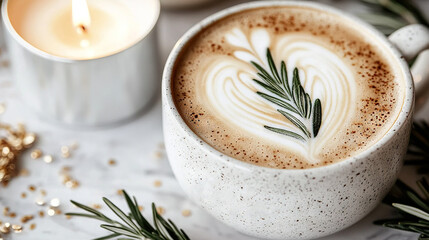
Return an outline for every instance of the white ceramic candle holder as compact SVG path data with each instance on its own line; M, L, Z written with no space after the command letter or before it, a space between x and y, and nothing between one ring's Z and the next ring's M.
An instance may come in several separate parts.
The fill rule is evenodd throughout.
M157 16L151 27L151 31L142 37L139 41L123 51L104 57L86 60L74 60L52 55L36 48L23 39L15 30L10 21L7 8L9 0L4 0L2 4L2 19L4 23L5 35L12 71L18 87L26 104L40 116L54 122L70 124L76 126L97 126L109 124L124 120L138 113L149 103L158 89L159 63L156 33L155 28L160 10L160 5L158 1L155 11Z

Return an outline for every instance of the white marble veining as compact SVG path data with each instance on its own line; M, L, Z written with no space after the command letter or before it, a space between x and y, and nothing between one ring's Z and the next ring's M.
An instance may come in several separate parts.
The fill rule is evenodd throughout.
M138 117L116 127L99 129L71 129L45 122L31 112L24 106L6 67L0 67L0 102L7 104L7 111L0 116L0 122L15 123L21 121L25 123L29 130L36 132L40 138L35 147L42 149L45 153L54 155L55 159L52 164L47 164L40 160L31 159L28 152L21 157L21 166L30 170L30 176L15 178L7 188L0 187L0 209L7 206L19 215L34 214L47 208L35 206L34 199L39 195L27 190L29 184L34 184L38 190L43 189L47 191L46 201L56 197L61 199L61 208L62 212L77 211L67 202L71 199L87 204L102 203L101 197L105 196L124 208L124 200L115 192L123 188L139 199L140 204L145 207L144 215L150 217L149 207L151 202L155 202L166 209L165 216L172 219L194 239L213 240L223 239L246 240L254 239L238 232L217 221L189 200L184 194L173 176L164 152L160 159L154 156L163 140L162 136L160 96ZM107 233L98 227L99 223L92 220L76 218L68 220L63 216L37 218L25 224L23 233L7 235L6 240L55 240L59 239L70 240L91 239ZM161 56L164 60L176 40L192 25L206 16L218 10L243 1L235 1L231 0L196 10L169 12L163 12L160 23ZM325 240L409 240L416 239L416 234L387 229L373 225L371 221L382 218L391 217L395 214L392 208L381 204L375 211L355 225L337 234L322 239ZM71 175L82 184L78 189L66 189L59 178L59 170L66 165L72 167ZM61 159L60 154L60 147L74 142L79 142L79 147L69 159ZM415 169L406 167L400 175L408 182L413 182L417 176L413 177ZM429 120L429 106L427 105L419 116ZM0 220L18 223L20 218L10 219L0 215ZM183 217L180 212L188 208L193 214L189 217ZM116 159L117 165L112 167L107 163L110 158ZM152 183L156 180L161 180L162 186L157 188ZM37 223L36 229L29 230L29 223ZM21 198L21 192L27 192L27 198ZM102 210L108 212L104 204Z

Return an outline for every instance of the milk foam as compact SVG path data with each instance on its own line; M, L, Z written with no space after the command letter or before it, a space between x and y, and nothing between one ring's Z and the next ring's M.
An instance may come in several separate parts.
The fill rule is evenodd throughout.
M190 128L205 141L219 151L237 159L263 166L278 168L309 168L327 165L340 161L363 151L383 137L393 124L400 110L404 100L404 83L391 60L393 58L369 36L358 29L354 29L348 21L339 21L338 17L312 9L283 7L279 8L262 8L240 13L221 20L206 28L185 46L176 62L172 77L173 98L182 117ZM275 63L279 70L281 61L285 61L290 85L294 68L298 68L302 85L313 101L320 99L322 107L322 123L317 137L300 140L265 129L264 126L275 127L302 134L298 128L276 110L282 108L257 95L257 91L272 95L252 79L259 79L258 70L249 62L253 61L269 70L266 54L267 48L270 48ZM312 131L312 118L303 120L308 130Z
M204 89L200 96L205 99L217 113L216 115L225 121L234 124L237 128L262 138L277 142L290 151L297 152L313 163L321 161L318 156L323 148L353 114L354 109L352 105L356 100L356 85L354 77L346 64L334 53L304 34L284 35L273 41L267 31L263 29L256 29L252 31L249 40L239 28L235 28L230 32L226 34L226 41L240 50L234 51L234 58L220 58L211 62L202 76L200 82ZM323 121L319 133L316 138L303 141L270 131L262 127L266 125L276 127L299 133L299 129L277 111L280 107L258 96L257 91L269 93L252 79L259 79L256 70L249 63L253 61L269 69L266 57L266 49L271 46L278 62L285 60L287 67L289 79L292 79L293 68L298 67L302 85L313 100L318 98L321 100ZM310 131L312 122L308 120L306 124Z

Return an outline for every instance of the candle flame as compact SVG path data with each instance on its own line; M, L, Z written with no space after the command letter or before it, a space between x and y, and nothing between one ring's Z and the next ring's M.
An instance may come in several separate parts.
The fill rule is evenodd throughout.
M76 29L78 33L83 34L87 32L89 27L91 23L91 18L89 13L89 9L86 0L72 0L72 18L73 24Z

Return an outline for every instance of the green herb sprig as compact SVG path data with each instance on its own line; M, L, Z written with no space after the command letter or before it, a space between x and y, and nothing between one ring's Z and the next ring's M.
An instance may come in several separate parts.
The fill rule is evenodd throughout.
M400 180L397 181L392 189L384 199L383 202L396 208L401 212L402 217L394 219L387 219L375 221L375 224L391 228L407 231L415 232L420 234L419 240L429 240L429 184L426 178L423 178L417 181L417 185L420 193L417 192ZM417 172L421 174L429 174L429 123L422 121L420 122L414 122L411 134L410 142L405 162L406 165L414 165L418 166Z
M307 139L317 137L322 121L322 109L320 99L316 99L313 103L309 94L306 93L301 83L297 67L293 71L293 76L292 83L290 86L285 62L281 60L280 71L279 73L273 59L272 54L268 48L266 54L269 69L265 69L260 65L252 60L251 63L259 72L257 74L260 79L252 79L271 94L267 94L259 91L256 93L261 97L271 102L280 107L282 107L276 110L297 127L301 134L296 132L265 125L264 127L271 131L291 137L304 141ZM312 118L312 134L309 130L309 127L305 124L306 120Z
M413 129L411 135L410 142L406 158L405 165L419 165L418 172L420 174L429 174L429 123L422 121L420 122L413 122Z
M147 239L152 240L191 240L184 231L176 226L170 219L166 220L157 212L155 204L153 202L152 205L153 225L151 225L145 217L140 213L139 206L135 197L131 198L125 191L122 191L129 208L130 213L126 214L108 199L103 197L103 200L108 207L113 211L120 220L114 220L106 216L99 211L95 209L72 200L71 201L74 205L89 213L66 213L66 215L90 218L106 223L99 226L111 232L111 234L106 236L94 239L95 240L102 240L116 238L119 240L143 240Z
M387 35L404 26L411 24L419 23L429 27L429 23L425 17L416 5L410 0L359 0L363 3L370 7L371 12L358 14L361 17L369 23L375 26L381 31Z
M416 182L421 193L421 194L418 193L401 181L399 179L394 187L384 200L384 202L394 207L400 211L402 215L402 218L378 220L374 222L375 224L395 229L419 233L419 240L429 240L429 185L426 179L422 178Z

